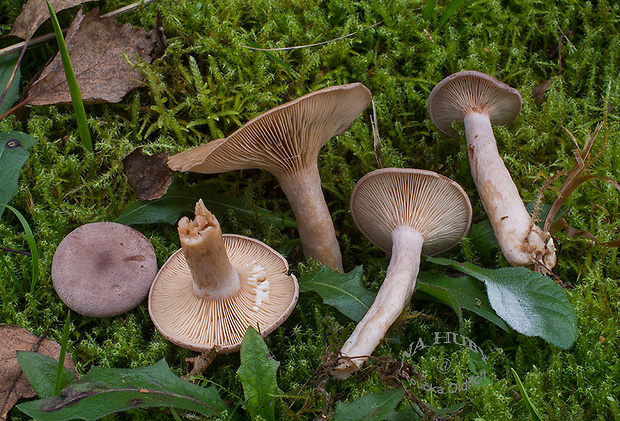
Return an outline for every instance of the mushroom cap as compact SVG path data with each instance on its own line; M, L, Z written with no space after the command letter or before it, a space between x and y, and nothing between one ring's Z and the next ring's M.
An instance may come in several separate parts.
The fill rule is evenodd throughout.
M425 255L436 255L453 247L469 232L472 216L472 208L467 195L460 185L448 178L435 172L417 169L383 168L368 173L357 182L351 194L350 204L352 215L361 232L382 251L391 252L392 248L391 231L400 226L409 226L421 233L424 239L422 251Z
M519 92L515 89L489 75L476 71L461 71L445 78L436 85L431 92L428 99L428 115L441 132L454 138L458 136L458 132L451 127L455 121L462 121L465 115L471 111L486 113L489 117L492 124L506 125L512 122L518 115L521 109L522 101Z
M85 316L94 317L110 317L124 313L137 306L147 295L157 271L157 259L152 245L147 238L138 231L128 226L113 222L97 222L83 225L72 231L61 241L54 254L51 273L54 288L62 301L74 311Z
M193 149L171 156L168 161L169 167L174 170L211 174L243 169L261 169L269 171L278 176L315 163L320 149L331 137L344 133L370 102L372 97L370 92L362 83L352 83L344 85L333 86L318 90L276 107L252 119L225 139L218 139Z
M263 337L269 334L285 321L297 303L299 292L299 288L295 275L288 275L288 263L280 254L260 241L240 235L224 234L223 238L229 260L239 275L241 286L239 292L227 299L209 300L199 297L194 293L192 276L182 249L177 250L160 269L152 285L149 295L149 312L152 320L158 330L170 341L182 347L199 352L206 352L213 349L220 353L236 352L240 347L247 327L252 326L258 329Z

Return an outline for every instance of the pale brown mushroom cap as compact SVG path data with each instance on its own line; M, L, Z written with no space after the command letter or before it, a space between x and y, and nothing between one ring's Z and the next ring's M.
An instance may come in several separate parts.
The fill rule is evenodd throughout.
M331 137L344 133L371 101L371 92L360 82L321 89L274 108L252 119L225 139L214 140L205 145L171 156L168 161L169 168L178 171L189 171L210 174L242 169L261 169L269 171L277 176L288 173L315 163L320 149Z
M445 78L436 85L431 92L428 99L428 114L438 129L448 136L457 137L459 133L451 126L454 122L463 121L464 116L471 111L484 113L488 115L492 124L507 125L516 119L522 107L522 98L517 90L489 75L476 71L461 71Z
M392 252L392 231L399 226L409 226L421 233L424 239L422 252L427 255L436 255L453 247L469 232L472 216L471 204L465 191L454 181L444 176L431 171L416 169L384 168L369 172L357 182L351 194L350 204L352 215L361 232L382 251Z
M229 298L216 300L203 299L194 293L192 276L184 256L182 248L175 252L161 268L154 281L149 296L149 312L156 327L168 340L182 347L199 352L206 352L213 349L220 353L236 352L240 347L248 325L258 329L263 337L269 334L285 321L298 301L299 289L295 276L288 274L288 263L280 254L260 241L239 235L223 234L224 241L229 260L239 275L241 286L239 292Z
M122 224L111 222L97 222L83 225L71 232L61 241L54 255L51 274L54 288L63 302L76 312L89 317L111 317L128 311L140 304L146 297L157 272L157 260L153 247L147 238L135 229Z

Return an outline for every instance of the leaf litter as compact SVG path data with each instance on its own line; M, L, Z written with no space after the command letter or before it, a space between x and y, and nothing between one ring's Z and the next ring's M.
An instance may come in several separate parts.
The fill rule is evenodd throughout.
M22 327L3 323L0 327L0 420L5 420L9 411L20 399L36 397L36 393L23 373L17 359L16 351L29 351L38 353L58 360L60 353L61 347L58 343L43 337L39 337ZM67 355L65 361L65 367L73 372L77 371L71 358Z
M98 8L94 8L85 15L80 10L70 27L65 38L66 44L84 103L119 102L130 91L142 85L142 78L139 72L131 67L124 56L134 61L137 56L149 64L152 60L151 53L156 43L156 30L147 31L141 28L133 29L130 24L118 25L114 17L103 18L99 16ZM60 54L57 54L51 63L45 68L40 76L29 89L25 102L31 105L49 105L72 102Z

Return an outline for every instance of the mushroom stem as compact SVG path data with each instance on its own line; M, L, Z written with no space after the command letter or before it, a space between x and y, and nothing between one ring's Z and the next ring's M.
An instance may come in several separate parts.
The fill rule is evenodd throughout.
M326 264L333 270L343 271L341 251L337 240L333 222L322 192L319 172L316 164L311 164L296 171L291 171L287 173L281 173L277 177L283 191L289 201L298 225L298 230L305 256L317 260Z
M543 262L549 268L555 266L555 249L552 242L534 222L524 205L517 188L503 162L498 151L489 116L485 113L469 111L464 118L467 146L471 172L485 210L488 215L503 254L512 266L532 266L536 260Z
M386 277L372 305L365 316L356 327L354 331L345 343L341 351L341 357L332 373L336 378L345 378L357 370L368 358L383 338L388 330L409 303L414 290L419 269L420 259L424 238L420 232L408 226L400 226L392 231L391 236L393 242L391 259L386 273Z
M195 205L195 219L191 222L186 216L178 222L178 231L182 248L189 268L193 278L193 291L198 296L215 300L231 297L240 290L240 280L238 274L229 261L225 247L221 230L219 223L213 214L207 210L202 200Z

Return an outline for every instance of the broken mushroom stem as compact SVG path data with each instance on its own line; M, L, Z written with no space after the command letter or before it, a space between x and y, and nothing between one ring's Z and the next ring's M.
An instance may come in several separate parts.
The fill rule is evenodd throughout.
M201 198L195 207L195 219L191 222L186 216L178 222L178 231L181 244L187 263L193 279L193 290L197 296L214 300L230 298L240 290L240 281L238 273L233 267L228 258L219 222L212 213L208 211Z
M521 198L519 192L498 151L489 115L483 112L470 111L465 115L464 120L468 154L471 172L485 210L492 226L503 254L509 263L514 266L531 266L540 261L548 268L555 266L555 250L553 242L532 219Z
M424 239L420 232L408 226L401 226L392 231L391 236L393 243L392 256L388 266L385 279L372 305L365 316L345 343L341 351L342 356L333 372L335 378L345 378L359 369L372 353L384 337L394 322L408 305L415 289Z
M315 163L299 170L299 171L282 174L277 177L283 191L289 202L298 224L298 231L304 252L306 256L328 265L331 269L343 272L342 257L331 216L323 195L318 167Z

